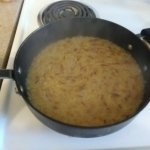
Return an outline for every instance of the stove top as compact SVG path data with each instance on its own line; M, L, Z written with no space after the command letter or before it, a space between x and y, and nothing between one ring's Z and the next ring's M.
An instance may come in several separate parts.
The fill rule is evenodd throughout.
M50 129L44 125L30 112L21 96L16 93L16 89L15 82L11 80L4 80L2 86L0 94L0 149L11 150L22 149L42 149L46 150L51 149L104 149L121 149L125 150L126 149L150 149L150 116L150 103L146 108L126 127L112 134L106 136L94 138L79 138L71 137L64 135L58 133ZM77 2L81 3L87 6L92 9L95 14L97 18L100 18L115 22L125 27L135 33L139 33L144 28L150 27L150 21L149 17L150 11L150 2L147 0L138 0L134 1L128 0L78 0ZM52 6L57 0L25 0L23 8L17 30L7 67L9 69L13 68L13 64L15 56L19 46L28 35L35 30L40 27L37 18L39 13L43 8L47 8L48 5Z
M95 18L96 17L92 9L87 6L84 4L80 3L76 1L59 1L55 2L51 4L45 8L41 10L38 16L38 19L39 23L44 25L51 22L62 19L66 18L81 17Z

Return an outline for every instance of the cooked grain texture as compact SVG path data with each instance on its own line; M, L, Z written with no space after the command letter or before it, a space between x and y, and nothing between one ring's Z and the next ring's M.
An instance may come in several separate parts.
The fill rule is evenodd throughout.
M140 69L134 59L126 51L109 41L103 39L91 37L84 37L80 36L78 37L68 38L59 41L50 45L41 52L34 60L29 70L27 81L28 92L34 106L48 116L65 123L82 126L97 126L109 124L123 120L134 113L140 104L142 99L144 84Z

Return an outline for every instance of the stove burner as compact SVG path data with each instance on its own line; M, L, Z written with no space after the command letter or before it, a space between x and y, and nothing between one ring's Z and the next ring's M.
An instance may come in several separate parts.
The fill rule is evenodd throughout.
M96 16L92 9L91 9L87 6L81 3L73 1L59 1L57 2L56 2L48 6L40 12L38 17L39 21L39 23L44 25L49 23L50 22L51 22L65 18L82 17L86 17L95 18Z

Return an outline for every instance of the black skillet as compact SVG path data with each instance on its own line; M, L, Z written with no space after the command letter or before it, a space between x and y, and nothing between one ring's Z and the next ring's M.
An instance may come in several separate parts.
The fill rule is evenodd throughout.
M124 127L148 104L150 95L150 53L148 47L134 34L128 30L123 27L111 22L105 20L93 18L94 19L88 18L76 18L72 19L66 19L49 24L39 29L34 32L28 37L25 40L21 45L15 57L14 66L13 70L0 70L0 78L11 78L15 80L18 90L24 99L26 103L35 116L42 122L51 128L57 131L67 135L82 137L93 137L105 135L116 131ZM139 65L142 71L145 82L145 87L143 101L141 105L134 115L123 121L105 126L93 127L84 127L69 125L50 118L43 114L32 105L29 98L28 99L28 94L26 88L26 79L28 74L28 70L31 64L33 59L45 46L49 44L68 37L78 36L76 35L89 36L100 37L111 41L122 47L132 55L135 59ZM147 32L143 31L146 36Z

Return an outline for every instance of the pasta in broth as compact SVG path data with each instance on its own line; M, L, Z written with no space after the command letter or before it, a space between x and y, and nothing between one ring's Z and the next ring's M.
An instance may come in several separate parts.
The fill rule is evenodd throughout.
M29 70L27 80L27 85L28 93L31 99L32 104L43 113L52 118L68 124L91 127L92 126L99 126L114 123L122 120L132 115L138 108L142 100L144 85L143 78L139 67L134 59L125 50L111 42L100 38L77 36L76 37L68 38L58 41L50 45L40 52L34 60Z

